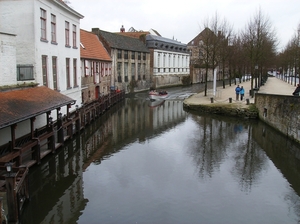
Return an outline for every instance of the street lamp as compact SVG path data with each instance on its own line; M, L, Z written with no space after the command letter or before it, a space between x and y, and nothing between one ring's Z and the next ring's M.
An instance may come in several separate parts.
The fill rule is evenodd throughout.
M12 169L12 167L13 163L9 162L5 164L7 173L8 173L8 176L10 176Z

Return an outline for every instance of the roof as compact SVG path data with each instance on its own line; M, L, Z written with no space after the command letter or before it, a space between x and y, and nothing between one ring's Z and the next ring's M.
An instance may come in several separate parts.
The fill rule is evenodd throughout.
M139 52L144 52L149 53L149 51L145 44L141 41L139 39L125 36L114 33L107 32L99 29L97 28L93 28L93 33L97 34L101 41L102 41L102 38L106 41L110 48L111 48L134 51Z
M80 14L80 13L76 11L67 4L65 3L68 1L64 2L63 0L52 0L52 2L53 2L65 9L67 11L78 17L79 19L83 19L84 17L84 16Z
M199 46L199 41L203 39L204 38L206 37L204 36L210 35L214 35L214 32L210 30L210 29L206 27L205 29L204 29L195 37L188 43L188 46Z
M0 128L4 128L11 125L28 119L32 117L37 116L60 107L64 106L68 104L74 103L76 101L56 91L50 89L44 86L40 87L35 87L18 90L9 91L5 92L0 92Z
M152 35L148 34L150 35L147 35L146 40L149 41L154 40L158 41L172 44L180 46L187 46L187 45L176 40L162 37L160 36Z
M80 42L81 40L80 54L81 58L85 58L102 60L103 61L111 61L111 58L109 54L106 50L103 45L100 41L98 37L98 36L91 32L86 31L81 29L80 32Z
M144 31L142 32L119 32L115 33L121 35L135 38L139 39L142 35L146 36L146 35L151 33L147 31L148 32L144 32Z

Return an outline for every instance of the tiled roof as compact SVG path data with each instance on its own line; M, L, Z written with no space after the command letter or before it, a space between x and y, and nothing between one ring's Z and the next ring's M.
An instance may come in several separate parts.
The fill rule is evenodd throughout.
M93 28L93 33L98 34L100 39L103 38L108 44L110 48L120 49L125 50L140 52L144 52L149 53L149 51L145 44L141 41L139 39L125 36L114 33L107 32L96 28Z
M81 58L95 59L105 61L111 61L111 58L109 54L106 50L103 45L95 34L81 29L80 32L80 43L81 41L80 54Z
M44 86L40 87L35 87L18 90L9 91L5 92L0 92L0 129L19 122L26 120L30 118L47 112L66 105L76 101L56 91L50 89Z
M145 35L150 34L150 32L146 31L148 32L119 32L115 33L117 34L130 37L136 38L140 39L139 38L143 35L147 36Z

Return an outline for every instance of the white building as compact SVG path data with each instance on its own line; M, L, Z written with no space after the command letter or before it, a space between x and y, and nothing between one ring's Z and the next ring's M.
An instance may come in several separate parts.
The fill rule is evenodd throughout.
M1 74L1 81L0 85L9 85L29 83L37 83L46 86L51 89L56 90L65 95L75 100L79 107L81 102L81 86L80 63L80 20L84 17L60 0L0 0L0 32L7 33L15 35L16 51L16 73L12 70L8 76L7 73Z
M0 90L13 89L17 87L38 86L45 86L60 94L55 102L49 103L48 109L51 109L62 106L60 111L64 116L68 110L75 110L77 105L81 106L81 85L80 62L80 20L84 17L60 0L0 0ZM5 115L0 116L0 145L10 140L12 130L14 130L16 138L30 132L30 119L22 113L14 120L13 116L9 117L9 121L4 119ZM54 109L50 115L43 113L44 108L35 108L35 123L34 127L37 128L44 126L48 120L48 115L55 119L58 112ZM77 102L71 105L65 106L66 104L60 102L64 95ZM31 97L43 99L38 94ZM14 123L18 123L17 128L13 128ZM48 98L43 98L46 103ZM16 109L21 105L15 105Z
M1 70L0 77L0 86L5 85L12 85L17 83L17 80L16 75L11 76L13 75L11 74L16 74L16 37L14 34L6 33L2 33L0 29L0 66Z
M153 61L151 64L151 68L153 76L153 82L156 87L168 86L177 85L182 85L184 81L183 78L185 77L189 78L190 74L189 66L190 60L190 54L187 49L187 45L172 39L165 38L149 34L146 37L146 44L150 52L151 57Z

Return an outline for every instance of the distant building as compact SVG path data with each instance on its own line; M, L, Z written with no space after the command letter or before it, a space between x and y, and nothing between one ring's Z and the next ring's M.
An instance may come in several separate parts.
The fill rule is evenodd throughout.
M97 28L93 28L92 31L94 33L98 36L100 40L109 53L112 59L112 88L125 90L126 93L131 92L144 90L149 89L150 85L150 55L149 51L143 42L138 39L104 31Z
M80 29L80 41L81 69L82 93L82 104L88 103L94 100L99 98L100 96L109 94L110 90L112 74L112 62L111 58L109 54L100 41L97 35L91 32Z
M156 88L168 86L172 86L186 84L190 84L190 70L189 72L190 57L189 53L187 49L187 45L182 43L175 40L162 37L156 30L152 29L149 31L138 31L131 27L128 32L123 32L117 33L121 35L133 37L138 39L145 43L150 52L150 65L151 83L151 87Z
M150 51L151 59L151 66L152 82L154 83L154 87L157 88L165 86L170 86L186 84L190 84L190 72L189 68L190 60L190 55L186 44L181 43L175 40L149 34L146 37L146 45Z
M206 58L207 54L207 50L204 49L206 48L205 43L208 41L204 39L207 38L221 38L219 39L220 41L223 37L220 31L216 34L208 28L203 29L198 35L189 42L187 47L189 51L191 54L191 60L190 65L191 71L192 83L200 83L205 82L206 68L206 64L208 60L208 68L207 81L213 81L213 74L212 61L209 61L210 57ZM217 80L221 80L223 71L222 70L224 69L225 78L228 78L228 63L224 63L224 65L223 66L221 61L218 61L218 63L215 67L216 70L217 68Z

